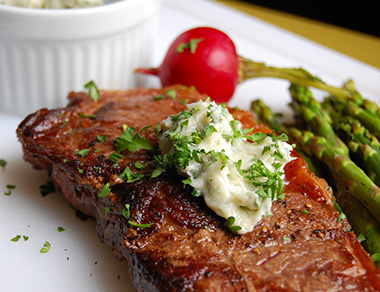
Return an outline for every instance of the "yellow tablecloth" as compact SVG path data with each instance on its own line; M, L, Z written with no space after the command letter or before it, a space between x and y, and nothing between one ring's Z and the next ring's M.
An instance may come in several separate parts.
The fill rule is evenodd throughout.
M380 69L380 38L321 22L266 8L237 0L214 0L268 22L292 32L349 56Z

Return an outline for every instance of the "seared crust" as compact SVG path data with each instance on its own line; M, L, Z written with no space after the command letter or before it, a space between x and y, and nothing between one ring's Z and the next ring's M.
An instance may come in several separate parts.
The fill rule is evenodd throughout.
M222 220L206 207L202 199L193 197L190 188L184 187L178 174L174 171L169 170L153 180L149 174L153 169L144 169L146 175L142 180L127 184L118 177L126 166L137 172L133 165L137 161L144 163L152 160L153 153L139 150L132 154L125 150L116 167L109 157L115 151L114 140L121 135L123 125L132 126L139 129L147 125L154 126L168 116L186 108L182 101L193 102L205 97L187 88L173 87L160 90L152 89L136 89L128 91L103 91L101 100L95 104L85 93L71 93L69 107L50 111L43 109L27 117L16 131L23 148L25 159L38 168L48 170L72 207L97 219L97 232L102 241L111 248L119 259L126 259L129 263L131 277L136 291L380 291L380 272L353 234L346 219L338 222L338 212L334 209L330 192L325 181L316 177L308 170L304 161L294 152L296 159L286 166L286 179L285 198L274 202L272 210L273 216L262 219L252 232L244 235L234 235L225 228ZM247 127L255 126L257 130L271 131L257 124L252 114L242 111L231 111ZM136 223L153 223L152 227L143 229L130 225L122 213L126 204L130 204L131 220ZM97 197L99 191L107 182L111 182L111 193L105 198ZM143 133L153 144L158 145L152 129ZM87 156L82 157L75 152L82 149L91 149ZM107 143L100 142L96 137L106 135ZM168 90L176 90L176 98L168 95Z

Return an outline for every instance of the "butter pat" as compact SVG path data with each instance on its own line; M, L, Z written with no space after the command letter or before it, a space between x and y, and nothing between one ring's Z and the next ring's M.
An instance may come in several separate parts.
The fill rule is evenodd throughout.
M207 205L218 215L226 219L228 227L233 231L240 234L252 231L255 225L265 216L271 216L272 201L277 199L281 194L283 188L284 166L293 159L290 155L292 146L275 136L262 133L258 133L251 136L247 131L243 130L240 122L234 119L227 109L211 101L200 101L189 105L186 110L163 121L162 125L163 131L160 137L160 148L162 153L173 157L179 173L187 177L184 181L194 188L193 194L197 196L203 196Z

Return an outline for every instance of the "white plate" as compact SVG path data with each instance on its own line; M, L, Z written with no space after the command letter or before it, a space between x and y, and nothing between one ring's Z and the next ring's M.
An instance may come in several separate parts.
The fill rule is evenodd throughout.
M104 246L96 236L95 225L92 220L81 221L59 193L52 193L45 197L41 196L39 187L49 181L46 173L32 169L31 165L23 161L21 147L16 138L15 131L23 117L0 114L0 158L8 162L5 170L0 172L0 291L14 292L27 291L45 292L128 291L132 290L127 271L127 263L117 261L110 250ZM187 29L197 26L213 26L227 32L235 42L240 54L256 61L263 61L271 65L286 67L303 67L331 84L338 86L350 78L354 79L359 90L365 96L375 100L380 100L380 71L372 67L299 37L262 21L232 10L211 1L193 0L165 0L161 12L161 26L154 66L159 65L171 41L180 33ZM286 103L290 100L287 90L288 83L271 79L255 79L240 86L231 102L232 106L238 105L242 108L248 108L251 100L258 97L262 98L276 110L288 111ZM50 252L43 254L39 252L46 240L51 243ZM9 197L5 195L8 184L17 186ZM148 86L158 86L158 80L149 77ZM10 240L18 235L30 237L25 241L22 237L17 243ZM64 227L66 231L58 232L57 227Z

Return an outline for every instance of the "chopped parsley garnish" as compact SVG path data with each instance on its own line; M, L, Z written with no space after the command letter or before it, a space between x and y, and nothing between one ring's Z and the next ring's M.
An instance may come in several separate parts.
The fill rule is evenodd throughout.
M101 143L106 143L107 141L107 136L106 135L102 136L98 135L97 137L98 141L103 142Z
M50 249L51 245L47 240L44 244L43 248L40 249L40 253L47 253Z
M251 164L250 168L245 170L241 168L242 161L240 160L234 164L237 169L242 176L250 181L253 185L257 187L262 187L256 192L262 199L271 198L273 201L277 198L282 198L282 194L284 187L282 179L283 172L278 170L271 172L265 165L261 160L257 160L252 164Z
M359 234L357 237L357 239L361 242L365 241L367 238L364 234Z
M95 119L96 118L96 114L90 115L86 115L82 113L79 113L79 117L82 118L86 118Z
M173 88L173 90L170 90L166 91L166 94L170 97L174 99L176 98L176 92Z
M0 168L1 166L3 171L4 171L7 164L7 163L4 159L0 159Z
M120 177L127 183L132 183L142 179L146 175L141 171L148 165L154 167L149 177L156 178L166 169L176 166L178 171L186 175L182 182L191 186L195 185L198 178L202 180L205 172L214 172L223 171L227 166L227 173L232 173L231 178L243 180L249 191L255 194L252 201L248 201L243 197L238 199L243 203L236 207L238 212L251 212L263 208L260 214L262 218L271 215L270 205L266 199L274 200L284 198L283 189L284 166L290 159L291 145L280 144L288 138L260 132L254 134L254 129L243 129L240 121L233 119L226 107L221 107L208 99L206 106L203 102L189 105L188 109L172 116L156 126L155 132L165 150L161 149L162 153L158 153L158 151L147 138L140 134L151 126L144 127L136 132L134 127L123 126L123 132L115 141L115 152L108 157L115 163L122 157L121 152L127 150L133 153L139 149L151 151L154 159L144 165L138 161L134 165L134 169L127 165ZM232 216L228 214L218 215L226 218L226 226L234 233L247 232L247 223L243 222L240 216ZM193 196L206 196L217 189L222 192L217 184L218 179L208 178L205 182L197 181L207 187L191 191ZM130 225L141 228L149 228L154 223L138 224L130 220L131 214L129 204L125 204L125 208L122 213ZM98 197L106 197L110 192L110 184L108 183L98 192ZM174 91L165 93L175 99ZM240 155L239 151L245 152L245 156ZM109 207L104 212L109 213ZM185 171L190 165L189 172Z
M152 223L139 224L132 222L134 221L129 220L128 223L133 226L136 227L143 229L151 227L154 224Z
M230 231L234 233L238 233L242 228L241 226L235 226L234 224L236 220L235 217L230 217L225 221L225 225Z
M337 203L333 194L333 191L331 187L330 189L332 196L333 204L337 212L338 211L340 213L337 219L338 224L340 221L345 219L346 217L338 203Z
M137 161L134 163L134 165L137 169L141 170L146 166L141 163L142 162Z
M62 232L65 231L65 228L61 227L59 227L57 228L58 232Z
M139 224L134 222L130 220L129 220L131 216L130 210L130 206L129 204L125 204L125 208L122 213L125 218L127 219L129 224L135 227L141 228L143 229L151 227L153 224L154 223Z
M9 196L12 194L12 190L16 188L16 186L8 184L6 185L7 191L8 192L4 192L4 195Z
M218 215L227 219L226 226L235 233L243 233L250 231L254 223L246 219L252 211L261 215L254 218L270 216L271 201L284 198L283 189L284 165L293 159L290 156L291 146L283 141L287 137L277 136L272 133L255 132L253 128L244 129L240 121L233 119L227 108L218 105L214 102L207 100L188 105L186 110L171 116L162 122L162 128L158 135L160 142L161 150L166 157L167 163L162 165L170 166L175 165L179 173L185 176L182 182L195 188L192 194L196 196L205 196L209 206L216 211ZM160 173L162 166L156 156L157 166L156 171ZM233 187L229 188L228 184L237 184L243 186L238 188ZM233 207L225 208L220 205L225 203ZM244 196L248 192L250 196Z
M110 182L107 183L102 187L97 195L99 197L107 197L111 191L110 184Z
M81 155L79 156L86 157L88 155L91 150L89 147L88 149L86 149L78 150L76 153L76 155Z
M142 179L144 176L144 174L140 173L135 174L135 172L134 174L128 165L120 176L126 183L132 183Z
M43 197L47 196L48 194L56 191L55 186L53 182L54 181L47 181L46 184L40 186L40 192Z
M122 155L118 153L115 152L115 153L110 154L109 159L116 164L118 163L118 160L122 158Z
M155 100L156 101L165 99L165 96L163 95L156 95L158 96L153 96L153 100Z
M85 83L85 88L88 89L88 93L91 98L92 98L94 102L98 102L101 98L100 92L99 91L94 81L91 81L86 84Z
M78 167L77 169L80 174L83 174L84 170Z
M146 129L150 127L151 126L146 126L148 127L141 128L135 135L135 128L133 127L129 127L123 132L121 136L117 138L115 142L116 150L119 153L126 149L133 153L134 152L139 149L144 149L157 152L157 149L153 147L153 146L148 139L140 135L141 132Z
M21 238L22 237L24 241L26 241L30 238L28 236L24 235L20 236L22 235L16 235L15 237L10 240L13 242L18 242Z
M16 242L20 240L21 236L22 235L18 235L11 239L12 242Z
M129 204L125 204L125 208L126 207L122 212L123 216L127 219L130 219L130 206Z
M189 39L191 40L187 43L182 43L178 46L176 51L179 53L181 53L185 51L185 50L189 50L191 54L194 54L198 45L199 42L203 41L203 38L199 38L195 39Z

